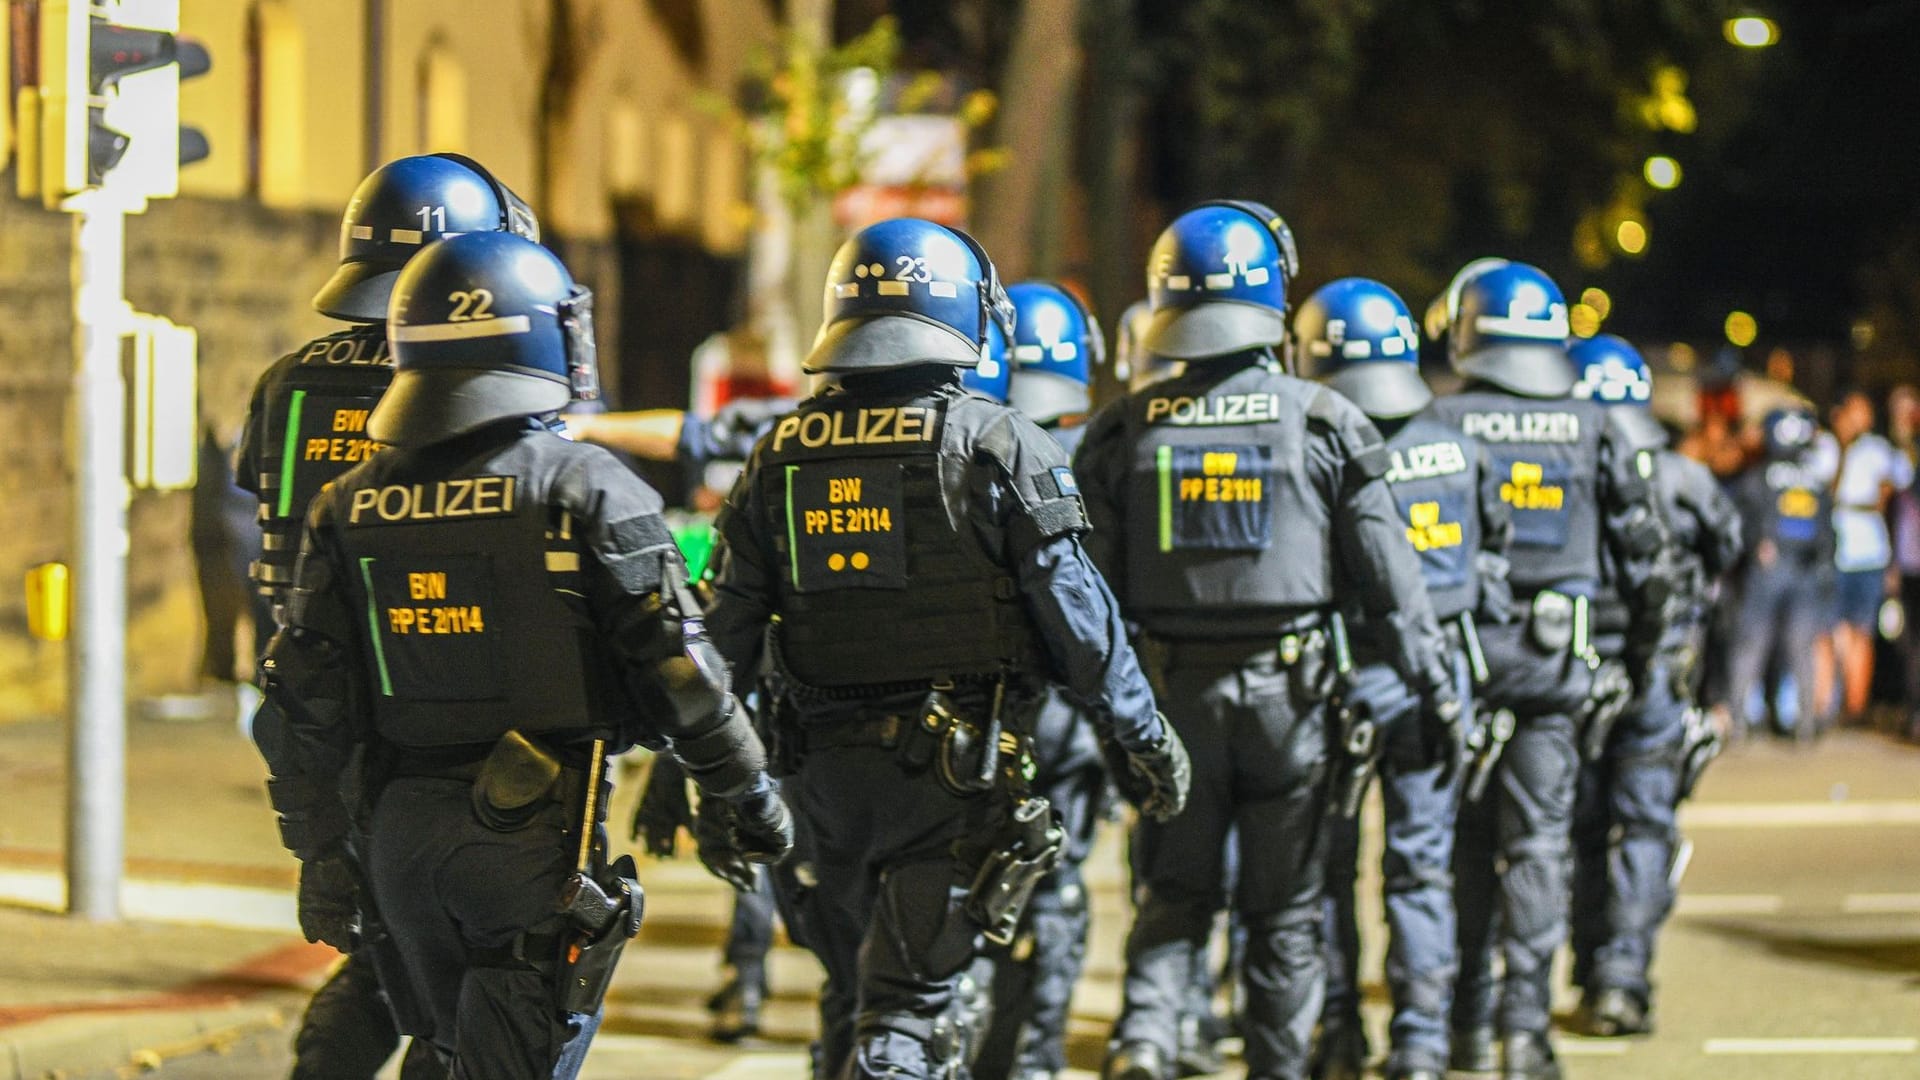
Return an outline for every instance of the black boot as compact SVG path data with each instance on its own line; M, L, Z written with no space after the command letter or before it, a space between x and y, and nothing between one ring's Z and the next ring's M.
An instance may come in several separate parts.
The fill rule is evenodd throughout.
M1453 1030L1449 1063L1451 1071L1475 1074L1492 1074L1499 1070L1499 1060L1495 1046L1495 1035L1493 1029L1489 1026Z
M1110 1052L1102 1072L1102 1080L1168 1080L1171 1074L1165 1054L1158 1046L1144 1042L1129 1042L1120 1045Z
M1608 988L1584 998L1576 1017L1576 1028L1586 1035L1604 1038L1651 1034L1653 1027L1650 1008L1640 997L1624 989Z
M1175 1076L1182 1078L1215 1074L1224 1070L1225 1063L1218 1049L1218 1041L1224 1037L1225 1025L1209 1012L1203 1016L1186 1016L1181 1019L1179 1046L1175 1056Z
M1548 1037L1544 1033L1527 1032L1509 1035L1504 1039L1503 1049L1502 1080L1561 1080L1562 1074Z
M714 1017L709 1036L716 1042L733 1043L759 1036L761 1029L761 1014L766 994L764 978L737 973L707 1001L707 1007Z

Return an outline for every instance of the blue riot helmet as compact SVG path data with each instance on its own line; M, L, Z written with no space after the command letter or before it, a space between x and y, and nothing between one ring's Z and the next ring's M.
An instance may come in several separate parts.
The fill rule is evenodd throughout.
M1567 355L1566 341L1570 333L1567 304L1557 284L1541 270L1526 264L1511 262L1476 273L1461 285L1449 331L1449 353L1454 369L1463 377L1480 380L1522 396L1557 399L1570 393L1577 378Z
M1608 405L1622 404L1651 407L1653 384L1650 368L1642 355L1633 345L1616 335L1603 334L1574 342L1567 352L1579 375L1573 390L1574 396L1593 400Z
M1769 461L1799 460L1813 447L1818 432L1817 421L1812 410L1804 405L1778 407L1767 413L1762 424L1765 455Z
M1007 339L996 322L990 322L988 330L989 340L985 351L975 367L960 369L960 381L965 388L1002 404L1008 403L1011 375Z
M1419 337L1409 309L1394 291L1377 281L1357 277L1340 279L1320 289L1301 305L1294 322L1294 336L1303 375L1323 380L1375 419L1398 419L1418 413L1432 401L1432 392L1420 374L1418 364Z
M403 446L431 444L505 418L551 413L575 400L599 397L591 292L575 283L557 256L531 240L505 232L475 232L431 244L401 271L393 289L387 330L396 366L391 385L369 417L368 432L377 441Z
M1148 258L1148 293L1152 314L1142 344L1155 354L1181 360L1217 357L1251 349L1282 346L1286 339L1287 291L1300 265L1290 229L1273 210L1252 202L1219 201L1204 203L1184 213L1161 233Z
M1049 282L1035 281L1014 285L1008 290L1017 314L1010 354L1014 370L1008 402L1037 423L1048 424L1067 416L1087 413L1091 407L1090 385L1095 371L1105 364L1105 343L1099 324L1072 293Z
M1483 272L1508 265L1508 260L1495 257L1483 257L1471 261L1458 270L1445 290L1430 303L1424 315L1423 328L1428 340L1437 343L1444 342L1455 318L1462 289L1469 280Z
M1639 446L1666 445L1670 440L1668 433L1652 413L1653 382L1650 368L1638 350L1624 339L1611 333L1575 341L1567 351L1578 375L1572 395L1614 407L1615 419Z
M346 321L375 322L386 319L390 294L400 269L426 246L442 238L476 232L508 232L537 241L540 235L537 220L528 205L476 161L453 153L400 158L375 170L358 186L341 222L339 267L313 300L314 307L323 314Z
M916 218L895 218L863 228L840 247L828 270L823 327L802 367L809 373L845 374L936 363L970 369L984 362L990 345L990 328L997 323L1002 334L1011 335L1014 312L985 249L965 232Z

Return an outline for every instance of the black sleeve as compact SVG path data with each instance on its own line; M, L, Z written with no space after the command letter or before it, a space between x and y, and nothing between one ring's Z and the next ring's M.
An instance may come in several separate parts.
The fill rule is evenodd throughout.
M1600 441L1598 483L1603 540L1618 572L1620 593L1631 613L1630 642L1658 642L1663 636L1670 615L1667 602L1676 590L1675 572L1667 553L1672 539L1660 509L1656 481L1659 454L1653 449L1633 449L1633 441L1609 422Z
M765 768L765 754L744 712L733 698L729 668L707 639L703 612L686 584L686 567L661 514L660 496L603 450L582 446L579 460L556 482L556 499L583 523L588 554L587 600L597 628L621 667L629 692L654 731L626 733L628 743L662 735L671 741L674 754L707 793L727 796L744 789Z
M1091 531L1083 542L1094 564L1110 582L1122 582L1126 556L1123 512L1126 477L1124 416L1125 400L1106 406L1089 421L1086 432L1073 458L1073 472L1079 484Z
M1739 560L1743 550L1743 529L1741 517L1732 500L1705 465L1689 471L1695 476L1693 499L1699 522L1699 555L1709 578L1718 579L1729 573Z
M273 364L257 381L251 395L248 410L236 450L233 466L236 486L256 497L260 497L260 479L263 472L263 455L269 450L264 445L268 420L268 396L285 361Z
M1344 399L1323 388L1309 406L1309 468L1314 470L1330 500L1336 595L1354 597L1376 646L1411 687L1419 689L1451 684L1443 659L1447 652L1418 563L1384 477L1388 467L1388 453L1379 432L1365 415Z
M774 552L768 552L762 541L760 523L766 520L758 507L757 480L760 468L756 453L735 483L715 521L717 541L713 562L713 601L708 614L708 629L718 649L738 671L760 671L766 631L776 609Z

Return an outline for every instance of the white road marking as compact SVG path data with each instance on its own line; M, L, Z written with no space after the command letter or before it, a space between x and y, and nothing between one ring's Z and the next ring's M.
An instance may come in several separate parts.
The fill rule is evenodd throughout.
M1676 900L1675 913L1684 916L1747 915L1764 915L1778 913L1785 906L1782 897L1775 895L1753 894L1690 894L1683 892Z
M809 1062L806 1053L756 1053L731 1062L718 1071L708 1074L705 1080L785 1080L806 1074Z
M1702 1053L1709 1055L1903 1055L1920 1053L1920 1038L1839 1037L1809 1038L1721 1038L1705 1040Z
M251 887L130 879L123 882L121 896L123 913L129 920L274 931L299 931L296 898L292 892ZM54 871L0 870L0 903L12 903L55 911L65 910L65 885L63 877Z
M1842 911L1849 914L1907 914L1920 913L1920 893L1868 893L1847 895L1842 902Z
M1577 1057L1595 1057L1624 1055L1633 1049L1634 1043L1618 1039L1587 1039L1563 1036L1555 1041L1555 1050L1560 1056Z
M1679 822L1682 829L1727 828L1804 828L1817 827L1920 826L1920 800L1872 800L1867 801L1767 803L1689 803L1680 811Z

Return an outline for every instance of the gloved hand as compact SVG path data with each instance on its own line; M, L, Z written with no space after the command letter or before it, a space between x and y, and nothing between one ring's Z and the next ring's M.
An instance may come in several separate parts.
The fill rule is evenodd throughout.
M716 877L728 883L741 892L751 892L757 883L755 867L734 847L730 822L731 810L720 799L704 799L696 816L693 832L698 856L703 866Z
M1459 773L1470 753L1468 726L1465 722L1464 708L1451 681L1439 681L1429 688L1421 713L1423 748L1426 760L1441 769L1436 782L1441 788L1450 785Z
M1615 722L1626 710L1635 696L1635 685L1626 666L1618 661L1605 661L1594 671L1592 685L1580 732L1582 756L1589 762L1599 760L1603 755Z
M647 784L636 808L631 829L631 839L644 843L646 852L656 857L670 858L675 856L679 829L693 826L693 815L684 770L669 754L656 755Z
M359 886L347 853L338 848L302 863L297 900L298 916L302 932L309 942L323 942L343 952L351 951L359 926Z
M730 800L732 845L748 862L776 864L791 851L794 843L794 825L792 816L777 787L763 772L753 786L746 792Z
M1111 742L1107 744L1109 765L1112 776L1122 795L1144 815L1160 822L1165 822L1181 812L1185 805L1191 781L1191 763L1183 742L1162 715L1163 738L1157 745L1139 750L1126 749Z

